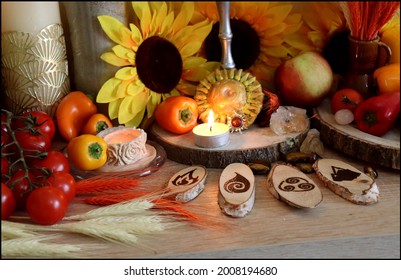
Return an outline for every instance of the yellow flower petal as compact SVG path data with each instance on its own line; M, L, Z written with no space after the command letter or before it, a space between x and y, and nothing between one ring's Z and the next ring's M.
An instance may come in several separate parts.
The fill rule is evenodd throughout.
M117 56L112 52L108 52L103 54L100 56L101 59L110 64L119 67L121 67L130 65L130 63L128 60L121 58Z
M142 42L142 35L139 29L136 25L132 24L130 24L131 34L131 38L136 45L139 46Z
M176 18L172 26L172 33L174 34L179 31L186 26L187 26L192 17L194 10L194 3L192 2L183 2L181 9Z
M198 52L202 45L202 42L193 42L185 45L180 51L180 52L183 57L187 57L196 54Z
M154 113L155 110L158 104L162 103L161 102L162 95L154 92L150 92L150 97L146 107L147 115L148 118L151 118Z
M118 119L119 123L125 123L129 121L133 118L135 117L136 113L132 113L131 109L133 104L135 100L136 99L131 96L128 96L123 99L120 105L118 115Z
M207 60L206 58L193 56L192 57L184 58L183 61L183 68L185 69L195 67L200 65L208 61Z
M96 102L101 103L107 103L113 101L117 99L117 95L116 95L118 87L121 83L121 81L115 78L111 78L104 83L98 93L96 98Z
M111 101L108 106L108 112L110 119L114 119L118 118L118 114L120 106L121 103L123 99L116 99L118 100Z
M139 127L141 123L143 120L145 114L146 106L142 111L137 114L131 119L123 124L125 124L125 126Z
M132 44L131 38L131 34L130 30L126 27L118 20L113 17L109 16L98 16L98 19L100 23L102 28L108 37L115 42L128 48L131 48Z
M130 67L126 67L122 68L116 72L115 77L121 80L128 80L136 78L137 76L136 68Z
M151 15L149 4L148 2L142 2L132 1L132 6L136 15L137 15L140 21L140 24L142 32L143 38L147 38L149 36L150 32L150 23L152 18Z

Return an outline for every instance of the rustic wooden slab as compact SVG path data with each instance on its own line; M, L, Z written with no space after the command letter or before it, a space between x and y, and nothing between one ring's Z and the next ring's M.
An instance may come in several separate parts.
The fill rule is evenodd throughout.
M255 188L254 186L255 178L251 169L247 165L240 163L232 163L225 168L222 173L219 180L219 195L218 202L221 209L227 215L235 217L243 217L249 213L253 207L255 196Z
M337 124L331 111L330 106L330 101L326 98L316 110L318 117L319 126L321 140L326 144L346 154L374 164L395 169L400 170L400 127L395 127L385 135L381 137L371 135L358 130L354 124L346 125L341 125Z
M291 133L284 135L276 135L270 128L266 127L261 128L255 125L244 131L230 134L229 144L216 148L202 148L195 145L194 136L192 132L181 135L172 134L161 128L155 123L151 127L148 133L149 138L163 146L169 159L181 163L191 165L201 165L210 168L224 168L229 164L238 162L241 163L253 162L257 160L263 160L271 162L277 161L281 155L298 150L302 142L305 138L309 128L300 133Z
M201 166L190 166L179 171L174 174L167 183L166 186L169 192L170 193L174 193L175 198L177 201L186 202L190 201L197 197L204 189L207 176L207 171L205 167Z
M327 187L331 189L334 193L355 204L366 205L377 203L379 199L379 190L375 180L366 174L360 171L351 165L342 161L334 159L320 159L315 162L313 166L319 179L321 179Z
M267 177L267 185L270 192L276 199L283 201L294 207L301 208L314 208L320 204L323 199L322 193L319 188L312 179L298 169L292 166L280 164L275 164Z

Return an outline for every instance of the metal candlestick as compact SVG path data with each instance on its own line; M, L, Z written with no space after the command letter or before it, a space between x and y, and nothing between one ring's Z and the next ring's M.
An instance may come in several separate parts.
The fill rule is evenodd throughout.
M222 68L226 69L230 69L235 68L235 64L232 57L231 48L231 41L233 36L230 25L230 1L216 1L217 5L220 19L219 32L219 37L221 45L222 51Z

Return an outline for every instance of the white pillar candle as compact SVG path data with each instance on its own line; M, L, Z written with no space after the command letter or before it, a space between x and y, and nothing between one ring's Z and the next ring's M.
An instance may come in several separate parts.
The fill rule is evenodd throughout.
M59 5L58 1L54 2L5 2L1 1L1 24L2 32L13 31L19 31L29 33L34 35L46 27L52 24L61 24Z

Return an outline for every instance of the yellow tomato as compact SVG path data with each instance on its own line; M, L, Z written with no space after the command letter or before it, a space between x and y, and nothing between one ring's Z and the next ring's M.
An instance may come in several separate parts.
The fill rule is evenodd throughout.
M69 160L79 169L84 170L92 170L97 169L101 167L106 163L107 159L107 150L108 146L106 141L102 138L98 136L90 134L83 134L74 138L68 143L67 148L67 152Z

